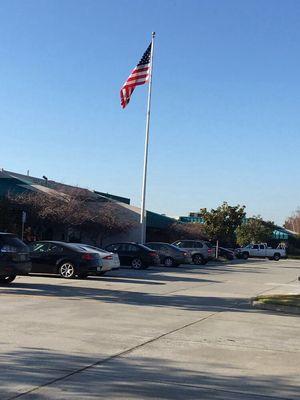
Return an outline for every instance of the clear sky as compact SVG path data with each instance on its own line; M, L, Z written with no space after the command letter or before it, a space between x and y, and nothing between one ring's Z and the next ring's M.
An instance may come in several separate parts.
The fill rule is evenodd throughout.
M172 0L136 1L118 0L2 0L0 11L0 93L1 167L23 173L29 169L33 176L46 175L51 179L130 197L134 205L140 203L147 89L146 85L137 88L128 107L122 111L119 102L119 89L146 49L153 29L157 32L154 66L152 116L149 164L147 209L176 216L205 207L215 207L225 200L232 204L245 204L249 215L257 213L280 224L300 203L299 169L300 130L300 1L296 0L225 0Z

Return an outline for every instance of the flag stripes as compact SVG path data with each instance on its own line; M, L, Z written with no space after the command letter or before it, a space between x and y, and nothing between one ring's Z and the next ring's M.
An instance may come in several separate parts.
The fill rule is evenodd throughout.
M147 49L137 66L133 70L128 78L122 87L120 91L121 103L122 108L125 108L129 102L132 94L136 86L145 84L149 80L151 65L151 50L152 44L150 44Z

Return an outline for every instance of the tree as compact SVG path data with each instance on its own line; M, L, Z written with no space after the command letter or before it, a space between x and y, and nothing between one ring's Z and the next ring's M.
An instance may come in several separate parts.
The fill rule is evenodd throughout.
M128 231L133 226L133 222L125 215L115 203L100 201L92 195L89 191L82 189L69 189L68 193L58 192L53 190L48 193L25 193L17 195L9 195L2 201L5 206L2 210L5 216L4 208L8 209L23 210L27 212L28 222L35 234L41 236L46 229L55 230L60 229L66 232L65 236L68 238L68 233L70 229L75 229L89 237L94 243L101 242L106 237L111 235Z
M265 221L259 216L254 216L249 218L245 223L238 227L236 232L237 238L237 242L242 246L251 243L264 243L269 241L272 237L273 232L275 228L273 222L269 221Z
M299 209L289 217L286 220L284 224L284 226L285 228L297 233L300 234L300 209Z
M204 220L204 227L205 231L211 240L219 240L220 243L226 245L233 245L235 242L235 232L237 227L241 225L245 217L245 206L230 206L227 202L223 202L223 204L215 209L211 209L209 212L206 208L201 209L200 212Z
M171 242L182 239L201 240L206 240L209 238L208 237L205 231L205 226L204 228L203 224L197 223L190 223L174 222L167 230L167 240Z

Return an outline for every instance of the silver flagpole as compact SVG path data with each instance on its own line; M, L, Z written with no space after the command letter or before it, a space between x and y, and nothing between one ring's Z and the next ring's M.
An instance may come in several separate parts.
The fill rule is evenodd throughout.
M146 240L146 213L145 204L146 194L147 172L148 152L149 136L150 118L151 100L152 78L153 62L154 44L155 32L152 32L152 41L150 63L150 74L149 79L148 96L147 107L146 130L145 144L144 159L143 179L142 190L141 213L140 217L141 235L141 243L144 244Z

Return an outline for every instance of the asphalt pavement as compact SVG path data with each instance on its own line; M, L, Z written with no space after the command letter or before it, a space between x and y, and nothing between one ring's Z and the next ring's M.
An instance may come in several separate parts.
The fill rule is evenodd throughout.
M300 262L289 260L274 261L256 260L241 261L224 264L212 263L202 266L181 266L177 268L153 268L143 271L121 269L101 278L63 280L62 278L38 275L18 278L14 284L0 288L0 400L20 399L31 400L159 399L278 400L300 398L300 316L251 309L249 299L253 296L264 293L300 293Z

